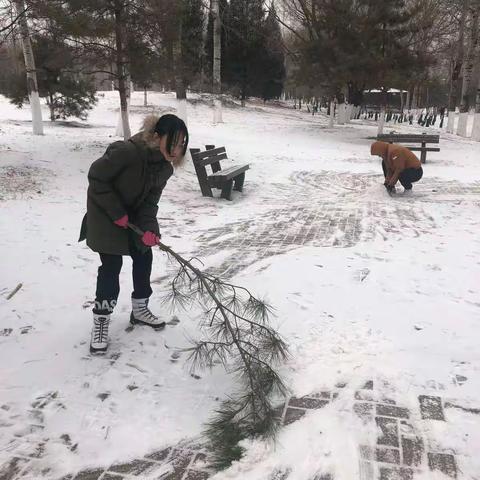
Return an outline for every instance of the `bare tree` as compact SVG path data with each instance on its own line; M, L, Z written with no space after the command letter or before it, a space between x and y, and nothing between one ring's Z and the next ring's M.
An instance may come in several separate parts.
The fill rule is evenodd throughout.
M37 80L35 62L26 15L26 7L23 0L15 0L15 5L17 14L17 18L21 37L23 49L27 79L27 87L32 116L32 120L33 134L38 135L43 135L43 125L41 107L39 97Z

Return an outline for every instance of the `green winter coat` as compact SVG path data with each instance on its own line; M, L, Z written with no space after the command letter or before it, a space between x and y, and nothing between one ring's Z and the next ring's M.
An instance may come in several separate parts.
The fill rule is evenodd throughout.
M128 255L132 242L141 250L147 249L136 234L129 229L124 229L115 225L114 221L128 214L129 221L145 231L152 231L159 236L159 228L157 220L158 203L163 189L173 172L173 167L163 156L160 151L149 148L138 134L127 141L118 141L110 144L103 156L91 164L88 176L87 212L82 222L79 242L86 238L88 246L95 252L118 255Z

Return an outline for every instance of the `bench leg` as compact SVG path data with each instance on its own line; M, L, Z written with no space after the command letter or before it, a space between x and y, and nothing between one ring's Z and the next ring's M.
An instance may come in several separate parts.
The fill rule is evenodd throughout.
M241 192L243 191L243 187L245 176L245 172L244 172L234 178L234 190Z
M194 165L195 167L196 172L199 185L201 189L202 195L205 196L213 197L213 194L210 185L209 185L207 173L205 167L197 166L199 165Z
M224 198L228 200L231 200L232 191L233 187L233 179L231 180L226 181L222 188L221 197L222 198Z
M426 163L426 152L427 154L426 150L422 150L421 153L421 162L422 164ZM422 143L422 148L425 148L425 143Z

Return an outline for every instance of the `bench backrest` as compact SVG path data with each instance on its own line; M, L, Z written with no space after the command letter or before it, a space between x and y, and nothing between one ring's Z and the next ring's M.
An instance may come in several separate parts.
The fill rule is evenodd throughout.
M219 148L209 149L210 150L192 152L193 149L191 149L192 159L194 163L200 166L205 166L217 163L221 160L224 160L228 158L226 152L225 147L217 147Z
M439 143L440 135L416 134L377 134L377 140L388 142L392 142L407 143L411 142L416 143Z

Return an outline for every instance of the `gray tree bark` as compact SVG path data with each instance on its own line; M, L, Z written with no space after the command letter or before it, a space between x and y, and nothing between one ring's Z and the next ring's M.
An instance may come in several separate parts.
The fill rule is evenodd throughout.
M183 28L182 19L182 5L179 12L177 12L178 16L178 22L177 36L173 45L174 73L175 86L177 105L177 114L187 125L187 106L186 101L187 95L184 77L184 70L182 50L182 32Z
M467 53L463 68L463 74L461 98L460 109L460 113L468 112L470 107L469 102L469 97L472 74L476 60L478 60L479 27L479 11L480 3L478 0L474 0L470 5L469 12L471 19L471 25Z
M211 0L211 8L214 22L213 35L213 83L214 105L214 123L223 123L222 115L221 92L221 24L219 6L219 0Z
M469 1L470 0L462 0L461 13L459 28L459 33L455 57L453 60L450 83L450 89L448 101L448 111L455 111L457 102L460 72L461 73L464 55L464 40L465 26Z

